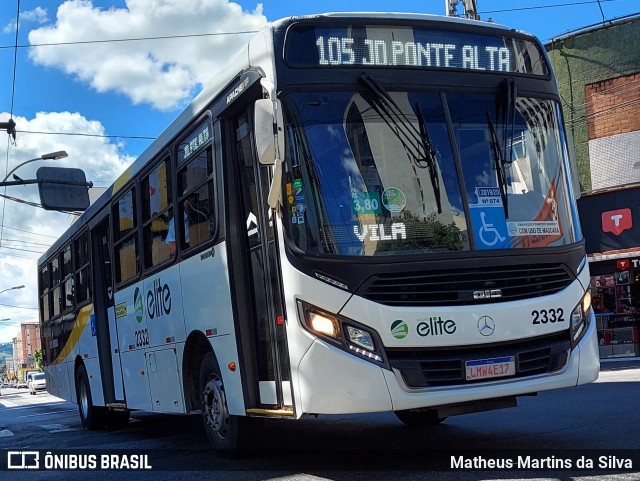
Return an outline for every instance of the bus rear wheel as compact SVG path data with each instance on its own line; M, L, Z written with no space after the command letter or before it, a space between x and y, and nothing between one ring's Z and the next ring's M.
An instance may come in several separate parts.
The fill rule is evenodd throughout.
M250 439L250 420L245 417L229 414L225 389L217 360L213 352L209 352L204 357L201 364L200 377L200 386L201 408L205 430L211 446L223 456L228 457L236 457L248 448Z
M80 417L84 430L97 430L103 428L105 423L105 408L93 406L89 382L85 367L81 365L76 372L76 391Z
M447 417L439 417L436 409L429 409L427 410L404 410L394 411L394 413L399 420L407 426L410 427L420 428L432 426L439 424L444 421Z

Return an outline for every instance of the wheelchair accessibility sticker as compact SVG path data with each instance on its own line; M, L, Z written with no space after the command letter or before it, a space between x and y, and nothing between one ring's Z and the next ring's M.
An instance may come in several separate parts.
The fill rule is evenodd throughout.
M511 247L506 222L504 216L504 211L501 205L494 207L477 206L471 205L470 213L476 240L477 249L503 249Z

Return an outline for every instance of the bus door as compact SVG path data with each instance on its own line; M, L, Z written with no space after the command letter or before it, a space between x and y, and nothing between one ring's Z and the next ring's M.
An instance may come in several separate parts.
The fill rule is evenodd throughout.
M244 110L231 118L228 124L231 143L227 151L233 159L232 165L227 164L228 169L233 168L234 188L227 186L231 204L228 210L233 217L227 232L227 241L232 244L231 249L235 293L240 331L242 356L245 362L251 361L252 372L247 373L254 385L248 387L253 396L248 397L256 409L252 411L259 414L264 410L278 410L280 414L293 415L291 380L284 319L284 311L274 221L266 200L270 184L270 167L260 165L255 154L251 114L249 110Z
M110 216L106 215L91 231L92 255L92 268L94 311L99 360L105 405L124 402L124 393L116 324L115 320L112 266L109 243L109 223Z

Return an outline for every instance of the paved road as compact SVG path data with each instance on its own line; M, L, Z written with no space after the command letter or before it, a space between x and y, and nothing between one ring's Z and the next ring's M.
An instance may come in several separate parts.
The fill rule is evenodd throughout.
M81 428L75 404L61 401L47 394L30 395L26 391L4 390L0 399L0 449L43 450L63 449L65 453L101 452L112 449L151 453L154 471L150 473L94 472L30 472L15 479L91 480L134 479L145 477L155 480L190 480L199 477L245 481L274 479L293 480L329 479L339 481L402 479L493 480L632 481L640 480L640 410L631 408L639 405L640 360L622 362L605 362L598 382L586 386L543 393L536 397L523 397L518 408L449 418L443 425L425 430L408 430L391 414L373 414L353 416L324 416L296 421L275 421L266 423L261 434L264 450L252 458L237 460L222 459L201 448L207 444L198 416L181 416L137 414L127 428L116 431L86 432ZM556 465L567 457L585 456L598 462L600 456L635 456L633 471L616 468L582 470L555 468L548 470L480 470L458 469L434 472L428 468L450 463L449 453L471 459L478 448L485 459L504 460L510 449L520 449L537 460L551 459ZM200 469L210 472L189 471Z

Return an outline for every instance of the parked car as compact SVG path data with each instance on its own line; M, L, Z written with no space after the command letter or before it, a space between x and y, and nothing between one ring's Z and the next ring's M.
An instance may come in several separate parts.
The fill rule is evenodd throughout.
M36 373L30 375L29 378L28 388L31 395L36 395L37 391L46 390L46 381L44 373Z
M24 388L24 389L28 388L28 384L27 383L23 381L18 381L14 387L19 389Z

